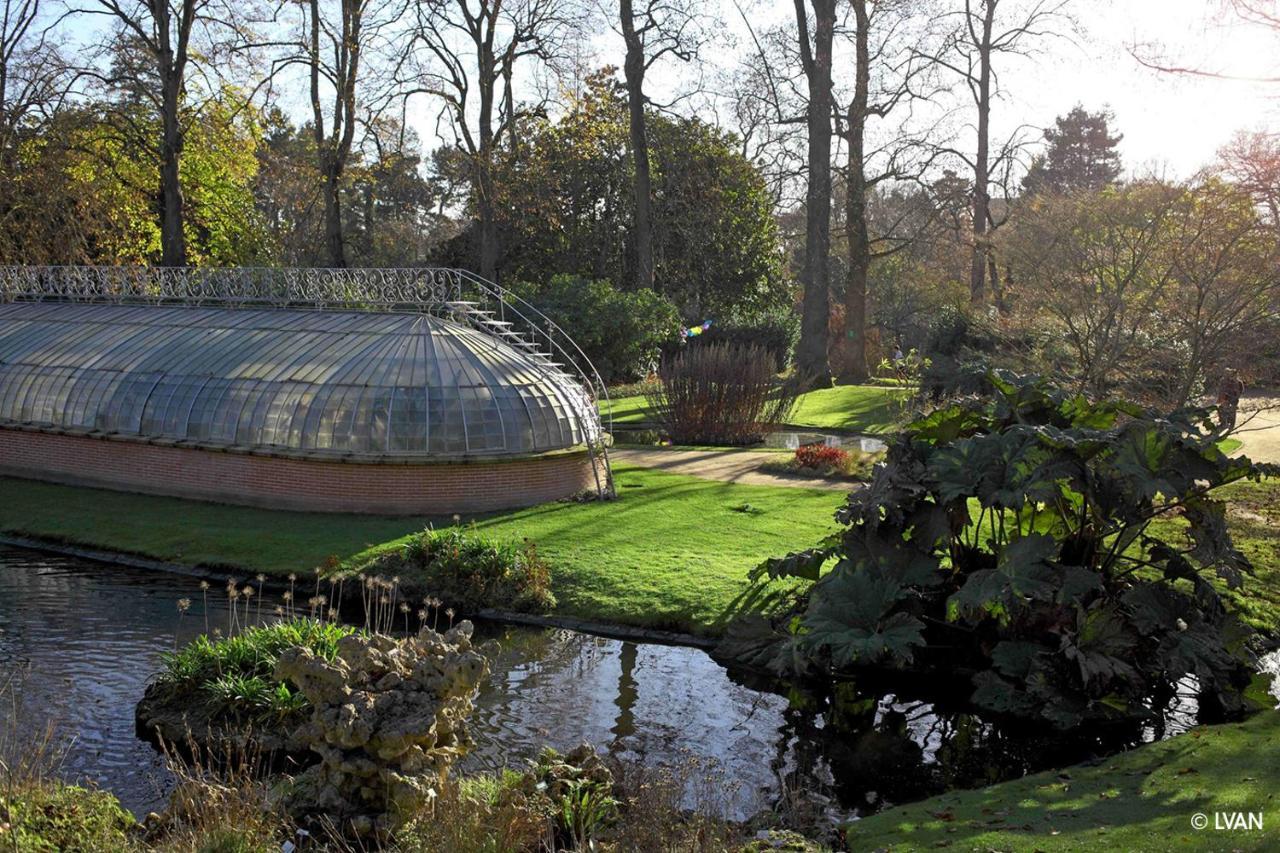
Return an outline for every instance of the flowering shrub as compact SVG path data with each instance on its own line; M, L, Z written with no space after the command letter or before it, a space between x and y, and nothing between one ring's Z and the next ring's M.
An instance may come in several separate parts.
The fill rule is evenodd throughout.
M846 451L838 447L815 444L799 446L795 451L794 462L802 467L820 470L832 468L843 470L848 464L850 456Z

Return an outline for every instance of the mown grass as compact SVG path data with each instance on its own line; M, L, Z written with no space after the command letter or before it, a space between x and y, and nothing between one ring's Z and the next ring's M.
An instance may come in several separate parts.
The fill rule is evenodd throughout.
M475 518L478 530L497 541L533 540L550 566L557 615L616 624L714 634L744 593L746 573L764 558L811 545L835 525L831 515L844 496L838 491L731 484L658 471L616 466L619 501L606 503L558 503ZM448 519L378 517L272 511L0 478L0 531L133 554L188 565L221 567L247 574L262 572L275 576L308 572L332 555L348 567L368 562L386 549L400 547L428 524L452 524Z
M892 431L902 419L901 405L910 392L898 388L864 385L839 385L802 394L790 419L793 426L812 429L824 429L863 433L880 434ZM652 425L655 419L644 395L631 395L612 400L613 423L626 426Z
M1280 788L1280 712L1265 711L1242 723L1202 728L1164 742L1149 745L1094 764L1043 773L980 790L953 792L854 822L848 830L849 850L905 851L938 849L1019 851L1118 850L1130 851L1213 850L1280 850L1280 820L1274 815ZM1264 829L1260 830L1214 830L1215 813L1264 812ZM1192 816L1206 814L1210 825L1201 831L1192 827Z

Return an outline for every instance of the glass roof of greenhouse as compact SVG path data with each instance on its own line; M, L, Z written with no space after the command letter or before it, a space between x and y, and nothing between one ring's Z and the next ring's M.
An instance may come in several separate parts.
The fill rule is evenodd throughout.
M536 453L582 445L594 414L593 405L581 386L506 343L469 326L427 314L115 305L57 302L0 304L0 423L171 440L198 446L285 450L320 456L421 457Z

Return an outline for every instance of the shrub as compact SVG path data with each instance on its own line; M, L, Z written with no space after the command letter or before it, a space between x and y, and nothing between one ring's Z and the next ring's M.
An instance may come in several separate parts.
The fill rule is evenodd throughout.
M702 335L695 345L733 344L744 346L754 345L763 348L774 359L774 372L780 372L788 366L799 335L799 317L788 307L755 316L738 318L733 317L722 319L714 318L711 327Z
M799 466L819 470L830 468L843 468L849 461L849 454L844 450L838 447L824 445L813 444L799 446L794 453L794 460Z
M404 576L406 583L442 600L453 608L472 615L483 608L507 609L522 612L542 612L555 607L555 598L550 589L550 568L531 541L497 543L478 536L459 526L437 530L429 528L411 538L401 550L381 556L365 570Z
M592 362L606 383L643 378L657 365L663 343L677 339L680 326L679 314L673 303L651 290L622 291L607 281L560 274L544 285L518 284L512 289L548 316L572 338Z
M1202 721L1242 714L1254 670L1247 629L1227 612L1215 583L1236 587L1253 568L1226 531L1224 504L1211 494L1225 484L1280 471L1221 453L1221 434L1205 408L1163 414L1126 403L1097 403L1056 390L1043 382L989 374L990 399L949 405L912 424L891 446L870 487L852 494L836 518L848 527L813 549L760 566L755 577L801 577L817 581L769 635L759 621L740 624L722 651L761 666L843 680L857 672L904 670L942 683L961 676L975 705L990 712L1071 729L1087 724L1159 719L1185 676L1196 678ZM818 580L829 558L836 564Z
M786 421L795 404L795 390L776 382L771 355L761 347L731 344L692 345L664 363L659 373L659 383L646 394L651 409L674 442L734 445L744 445L760 441L767 431Z
M134 819L111 794L52 781L8 785L0 790L0 846L6 849L44 853L114 850L130 849L130 837L136 826Z

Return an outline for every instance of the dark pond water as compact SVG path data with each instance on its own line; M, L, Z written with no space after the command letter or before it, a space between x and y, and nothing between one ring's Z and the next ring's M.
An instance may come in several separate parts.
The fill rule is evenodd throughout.
M480 636L497 638L503 648L478 699L472 725L476 746L462 769L486 769L521 765L547 744L565 750L585 740L620 757L653 766L700 767L694 776L713 786L731 816L742 817L778 801L786 789L827 797L830 810L848 816L927 796L950 787L980 785L1085 757L1098 746L1013 738L971 716L941 712L929 704L880 696L843 703L838 712L799 696L787 697L735 676L700 650L616 641L563 630L488 626L478 628ZM0 748L29 750L47 728L63 754L59 772L66 779L89 781L116 794L128 808L140 813L161 807L172 782L154 749L135 737L133 709L166 651L204 631L206 613L196 579L0 547L0 695ZM210 597L208 617L212 625L226 623L225 604ZM191 612L180 616L175 602L191 598Z

